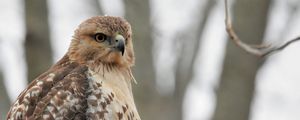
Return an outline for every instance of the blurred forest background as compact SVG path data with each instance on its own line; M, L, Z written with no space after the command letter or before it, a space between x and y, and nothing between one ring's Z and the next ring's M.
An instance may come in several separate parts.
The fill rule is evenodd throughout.
M47 69L60 58L66 52L74 30L83 20L96 15L111 15L124 17L132 24L134 44L136 56L136 64L134 68L134 75L138 83L133 90L136 103L141 116L143 120L260 120L300 120L300 53L300 43L296 43L283 50L264 59L260 59L244 52L228 40L224 25L224 0L75 0L0 0L0 107L1 119L4 119L11 103L28 84L32 80ZM300 0L230 0L233 25L241 39L250 44L258 44L262 42L271 43L277 45L300 35Z

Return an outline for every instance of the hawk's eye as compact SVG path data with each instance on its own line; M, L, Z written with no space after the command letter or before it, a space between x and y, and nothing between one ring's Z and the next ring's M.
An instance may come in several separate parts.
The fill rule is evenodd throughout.
M105 34L101 33L97 33L96 35L95 33L94 39L98 42L102 42L106 40L107 38L107 36Z

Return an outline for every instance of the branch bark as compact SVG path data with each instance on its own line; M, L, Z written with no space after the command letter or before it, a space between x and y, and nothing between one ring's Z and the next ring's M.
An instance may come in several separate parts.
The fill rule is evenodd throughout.
M239 47L248 53L259 57L264 57L271 54L272 53L283 50L285 48L291 44L295 42L300 40L300 36L289 41L279 46L273 46L270 44L264 44L264 43L257 45L250 45L246 43L243 42L239 37L234 30L232 26L231 17L230 19L229 13L228 0L225 0L225 18L226 30L229 36L234 43Z

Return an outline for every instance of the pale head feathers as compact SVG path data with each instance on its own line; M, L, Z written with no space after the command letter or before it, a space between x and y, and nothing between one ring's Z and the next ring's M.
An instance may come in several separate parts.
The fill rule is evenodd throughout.
M85 64L91 64L95 65L100 64L108 64L117 66L120 68L128 68L134 65L134 54L132 42L132 36L131 27L129 23L124 19L119 17L107 16L97 16L89 19L81 23L75 32L73 39L69 48L68 54L71 60L74 61ZM95 41L94 34L100 33L105 35L109 38L115 39L119 39L120 37L124 37L125 47L124 56L119 52L113 51L111 47L103 42L103 43Z

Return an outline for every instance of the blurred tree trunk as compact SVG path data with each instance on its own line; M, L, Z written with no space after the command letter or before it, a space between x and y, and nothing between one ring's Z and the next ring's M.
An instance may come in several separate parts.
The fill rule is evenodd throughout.
M162 96L156 91L155 82L155 76L154 71L152 51L153 41L151 36L152 32L150 20L150 14L149 1L129 0L125 0L126 16L127 20L131 23L133 31L134 36L133 38L136 55L136 66L134 70L134 74L138 82L134 91L138 109L143 120L182 120L182 101L185 91L187 84L190 80L193 73L193 64L199 48L199 40L202 34L203 27L206 22L207 17L212 7L215 0L210 0L205 9L204 14L203 20L199 19L200 23L196 23L187 30L183 30L178 39L191 40L187 42L184 42L182 47L183 49L182 51L179 56L178 65L176 71L176 90L174 96ZM200 14L195 16L200 18ZM184 49L185 48L193 48L191 49ZM185 56L189 54L189 57Z
M10 105L9 97L7 93L6 88L4 84L4 80L1 72L0 70L0 109L1 107L0 112L0 119L3 119L4 120L9 109Z
M160 115L158 110L157 112L157 108L159 97L160 97L155 88L155 77L153 61L153 56L152 49L153 45L152 32L150 20L150 4L148 0L124 0L125 6L125 16L127 20L131 23L133 32L133 41L135 52L136 59L135 66L133 70L135 78L139 84L133 85L134 89L134 95L136 102L140 115L143 120L159 119Z
M206 4L203 12L198 12L197 16L196 14L194 18L198 18L196 22L186 30L184 32L179 38L182 39L180 44L182 45L181 47L181 51L179 54L176 66L175 87L175 91L173 100L174 104L172 106L175 108L172 108L175 119L181 120L184 119L181 114L183 113L182 108L183 98L188 84L191 80L194 75L193 74L194 67L196 56L197 58L197 52L199 52L200 46L200 39L202 36L203 31L209 15L216 1L214 0L208 0Z
M95 15L104 15L103 11L100 4L99 0L92 0L90 1L91 7L93 7L95 11Z
M232 40L227 43L227 47L225 59L223 67L223 74L222 72L219 88L217 91L217 104L213 118L215 120L245 120L249 119L249 114L253 95L255 86L255 79L257 71L261 65L263 61L255 56L248 54L233 44ZM237 0L233 8L234 12L233 17L233 25L237 31L241 39L247 43L254 44L263 42L262 41L266 25L268 9L269 9L270 1L268 0Z
M47 0L25 0L25 4L26 32L26 37L25 44L26 56L28 75L28 80L29 82L33 80L36 77L43 72L48 68L49 68L52 62L52 54L50 42L49 29L48 19Z

